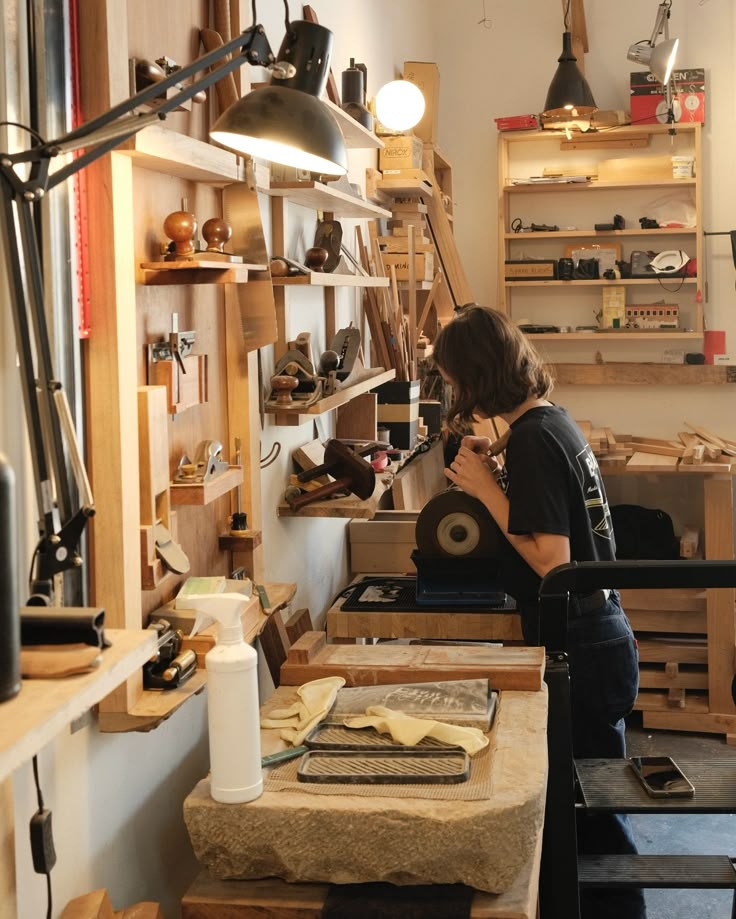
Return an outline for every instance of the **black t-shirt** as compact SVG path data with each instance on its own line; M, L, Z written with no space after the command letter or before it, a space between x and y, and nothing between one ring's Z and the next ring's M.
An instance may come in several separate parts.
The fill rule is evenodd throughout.
M509 500L509 532L514 535L526 535L534 532L563 535L569 537L571 561L609 561L615 559L615 544L611 516L600 471L595 456L579 428L563 408L552 405L529 409L511 425L511 435L506 450L507 495ZM501 559L505 590L519 601L536 601L541 578L504 539Z

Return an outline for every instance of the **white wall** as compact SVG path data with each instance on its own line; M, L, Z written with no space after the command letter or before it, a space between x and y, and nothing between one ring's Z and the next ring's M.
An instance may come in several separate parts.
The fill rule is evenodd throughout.
M562 15L560 3L537 0L502 0L485 6L493 28L487 29L478 24L483 9L475 0L454 3L432 0L430 5L438 34L442 35L437 57L441 73L440 144L453 165L457 240L477 302L494 306L496 298L497 229L496 116L540 112L561 49ZM704 140L704 228L710 231L735 229L736 177L731 163L736 136L735 65L736 14L732 0L674 0L669 35L681 38L679 66L706 68L707 95ZM732 387L568 387L559 386L554 397L577 417L624 432L672 438L688 419L731 437L736 436L736 406ZM629 44L651 36L658 4L653 0L622 0L616 3L586 2L589 47L584 70L600 109L628 109L629 72L637 68L625 59ZM736 356L736 274L727 236L707 240L706 270L709 284L705 313L708 328L727 330L727 350ZM594 349L581 345L573 356L562 352L559 344L546 350L552 359L592 362Z

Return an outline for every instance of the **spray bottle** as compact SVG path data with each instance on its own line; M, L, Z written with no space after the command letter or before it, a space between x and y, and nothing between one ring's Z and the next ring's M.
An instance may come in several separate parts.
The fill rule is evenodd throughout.
M207 675L211 795L214 800L224 803L244 803L259 797L263 790L261 764L260 729L256 650L244 641L240 614L249 599L238 593L219 593L187 597L197 615L191 637L216 620L218 624L217 644L205 656Z

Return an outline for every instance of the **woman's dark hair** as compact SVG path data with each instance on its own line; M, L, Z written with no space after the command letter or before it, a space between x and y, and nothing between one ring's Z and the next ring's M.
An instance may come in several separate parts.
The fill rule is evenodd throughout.
M489 417L510 412L529 398L545 398L552 392L553 382L540 356L524 333L504 314L496 310L473 305L465 308L438 334L434 344L433 359L452 383L454 400L446 420L451 431L465 431L479 409Z

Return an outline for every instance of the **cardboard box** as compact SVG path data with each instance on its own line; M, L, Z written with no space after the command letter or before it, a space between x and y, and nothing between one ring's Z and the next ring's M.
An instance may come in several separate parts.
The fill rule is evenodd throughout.
M420 381L398 381L394 380L381 385L374 390L378 394L377 415L378 428L387 428L389 432L389 440L393 447L400 450L411 450L416 445L418 433Z
M416 548L416 538L415 533L418 511L378 511L374 520L354 520L349 523L350 568L352 573L410 574L416 571L411 555Z
M400 169L418 169L422 167L423 144L421 138L415 135L401 134L383 138L384 146L379 152L379 167L380 171Z
M395 266L397 281L409 281L409 258L408 253L385 253L383 259L386 274L390 274L390 266ZM423 252L415 255L415 272L417 281L432 281L434 274L434 252Z
M628 304L625 308L626 327L638 329L669 329L673 330L679 328L679 306L675 304L656 304L636 306Z
M667 114L664 88L649 71L645 72L634 72L630 74L631 120L633 124L648 124L667 123ZM675 121L680 123L693 122L705 123L705 75L704 68L673 70L675 89L673 96L673 105Z
M541 128L538 115L534 114L527 114L525 115L518 115L495 118L494 121L499 132L523 130L532 130Z
M601 328L611 329L614 328L624 328L626 320L626 287L618 285L602 288L602 314L600 324Z
M425 100L425 112L419 124L414 127L414 133L425 142L434 144L437 140L440 77L437 63L408 61L404 62L403 73L404 79L414 83L423 93Z

